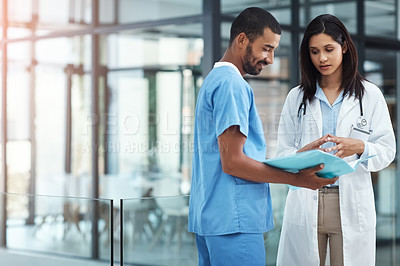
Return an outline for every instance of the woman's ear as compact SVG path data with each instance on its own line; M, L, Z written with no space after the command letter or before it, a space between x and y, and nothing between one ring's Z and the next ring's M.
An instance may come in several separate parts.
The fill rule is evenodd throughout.
M346 53L348 49L347 50L347 45L346 41L345 41L342 46L342 51L344 55Z

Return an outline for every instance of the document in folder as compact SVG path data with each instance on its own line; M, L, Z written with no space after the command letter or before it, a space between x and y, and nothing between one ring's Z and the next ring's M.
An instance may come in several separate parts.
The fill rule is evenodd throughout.
M331 178L339 176L350 173L355 171L359 163L368 159L376 155L373 155L360 159L348 162L340 158L329 153L324 152L319 150L311 150L309 151L301 152L286 156L271 159L267 159L264 163L271 166L295 173L302 169L308 168L316 166L320 164L324 164L324 168L320 171L316 173L318 176L326 178Z

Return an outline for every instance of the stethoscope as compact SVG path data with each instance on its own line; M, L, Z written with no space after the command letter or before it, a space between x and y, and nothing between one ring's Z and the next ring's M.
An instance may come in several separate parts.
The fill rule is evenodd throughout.
M298 120L296 133L295 138L295 148L298 149L301 141L301 137L303 129L304 119L304 118L306 114L306 104L304 99L300 104L297 115ZM361 129L364 129L367 125L368 124L366 119L363 115L363 109L362 102L363 101L359 100L360 111L360 115L357 120L356 123L357 127Z

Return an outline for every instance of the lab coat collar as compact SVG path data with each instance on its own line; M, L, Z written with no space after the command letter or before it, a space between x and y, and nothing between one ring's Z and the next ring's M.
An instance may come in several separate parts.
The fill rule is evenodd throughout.
M343 96L343 92L338 96L343 98L343 101L341 107L339 111L337 123L337 128L340 128L340 124L343 119L349 111L359 104L359 100L353 95L349 97L347 93L344 97ZM319 99L315 96L314 95L314 99L312 103L309 103L310 108L313 116L317 124L319 132L319 136L322 137L322 116ZM317 83L317 87L319 87L318 81Z
M353 96L350 96L350 98L347 94L343 99L342 105L339 112L338 117L337 124L337 128L341 127L340 126L340 124L343 119L349 112L351 110L355 107L359 105L359 100Z
M313 117L315 122L316 122L320 138L322 135L322 115L321 110L320 103L319 99L314 96L314 98L312 102L310 103L307 99L307 106L309 106L310 112L311 113Z
M340 128L340 124L345 116L351 110L359 104L359 100L352 96L351 97L345 96L342 103L341 107L339 111L337 123L337 129ZM309 106L311 110L310 110L313 117L316 122L320 138L321 136L322 138L322 116L320 104L320 100L316 97L314 95L314 99L310 104L308 101L308 106Z

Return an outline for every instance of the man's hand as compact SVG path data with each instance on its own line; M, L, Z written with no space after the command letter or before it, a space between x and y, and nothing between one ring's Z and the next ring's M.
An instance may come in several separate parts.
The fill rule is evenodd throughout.
M365 146L363 141L358 139L339 137L328 134L328 141L336 143L336 146L324 149L323 150L327 152L336 151L337 151L334 155L340 158L342 158L350 156L356 154L361 155L364 151Z
M318 177L315 173L323 169L323 164L319 165L311 168L301 170L300 172L295 175L297 175L296 182L298 184L294 184L294 186L302 187L311 189L315 190L327 185L334 184L338 179L338 177L333 178L331 179Z
M325 143L328 142L328 136L329 136L328 134L306 145L297 151L297 152L301 152L316 149L320 149L320 146Z
M241 133L239 126L231 126L218 137L218 142L221 159L221 164L223 172L230 175L254 182L290 184L290 185L314 189L317 189L326 185L334 183L337 179L319 178L315 173L321 170L324 166L317 166L309 169L305 169L296 174L287 172L267 165L251 158L244 154L244 145L246 141L246 136ZM326 141L322 138L321 139L313 142L318 146Z

